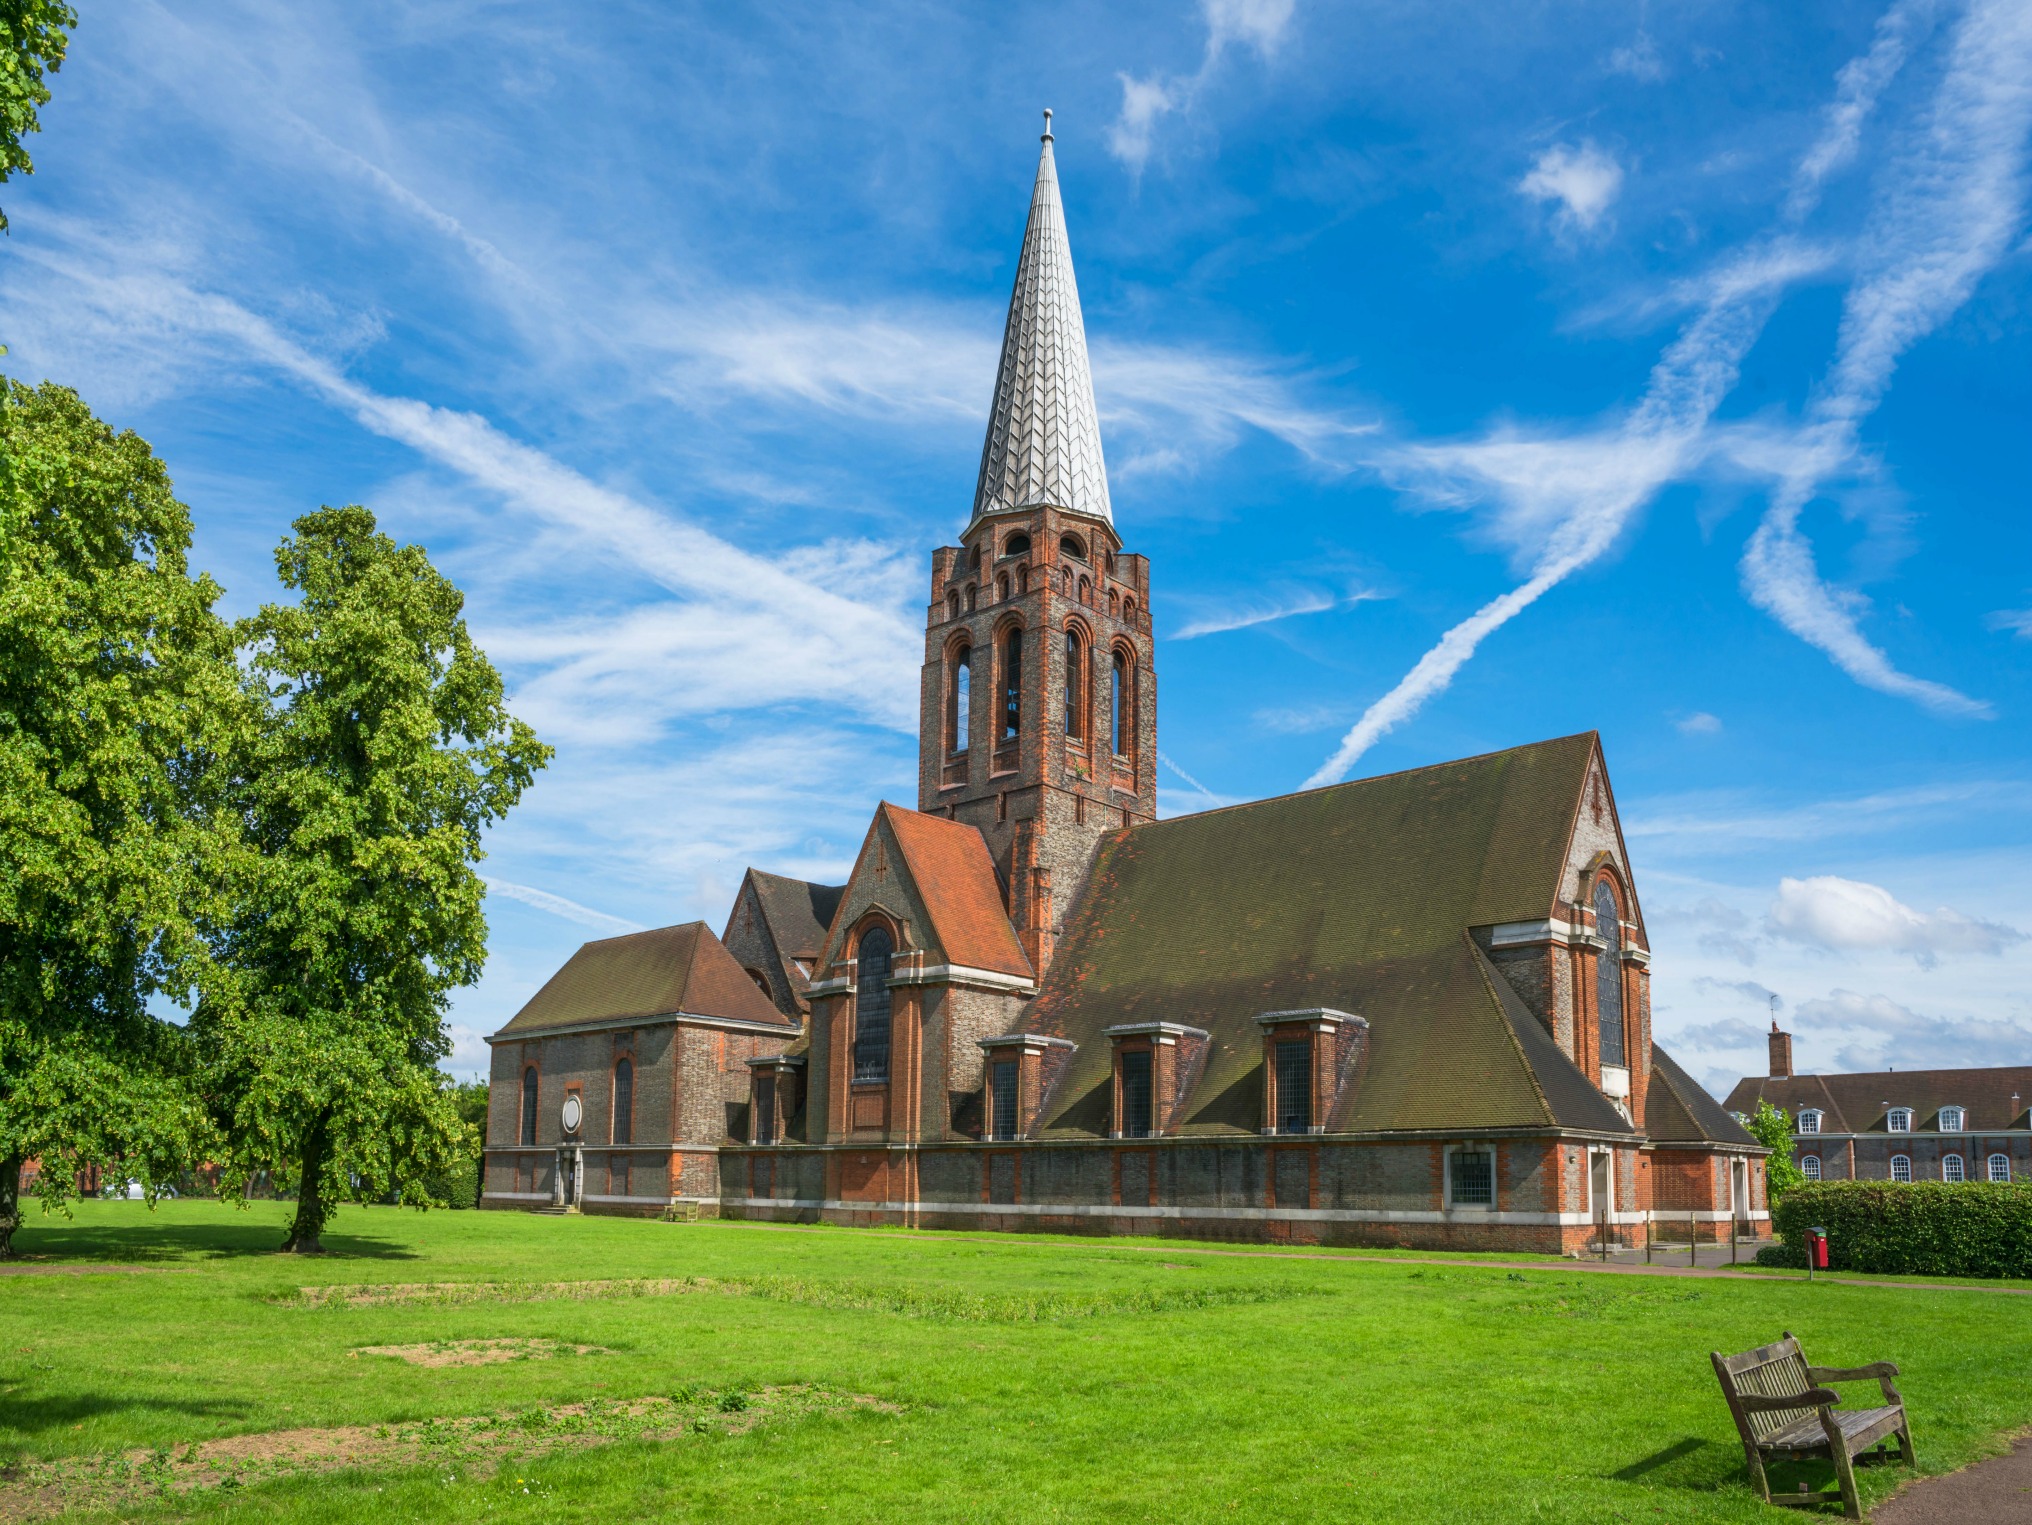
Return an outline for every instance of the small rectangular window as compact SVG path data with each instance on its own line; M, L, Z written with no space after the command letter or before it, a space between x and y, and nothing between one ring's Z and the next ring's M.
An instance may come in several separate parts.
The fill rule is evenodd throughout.
M1311 1093L1312 1086L1311 1045L1309 1040L1279 1041L1275 1046L1276 1132L1305 1134L1312 1124Z
M1887 1130L1894 1133L1906 1133L1912 1130L1912 1111L1906 1108L1893 1108L1887 1112Z
M1964 1127L1964 1110L1959 1107L1943 1107L1939 1116L1939 1129L1943 1132L1961 1132Z
M1126 1137L1149 1137L1153 1131L1152 1106L1152 1056L1149 1050L1131 1050L1123 1053L1120 1058L1122 1107L1121 1134Z
M1797 1131L1802 1134L1818 1134L1821 1130L1821 1114L1817 1111L1802 1111L1798 1117Z
M1482 1150L1460 1150L1451 1155L1451 1200L1455 1206L1491 1206L1494 1202L1493 1153Z
M1018 1096L1019 1062L1013 1059L997 1061L993 1066L992 1103L992 1136L997 1140L1014 1140L1018 1135Z
M757 1073L755 1092L755 1142L762 1144L774 1143L776 1077L773 1071L764 1070Z

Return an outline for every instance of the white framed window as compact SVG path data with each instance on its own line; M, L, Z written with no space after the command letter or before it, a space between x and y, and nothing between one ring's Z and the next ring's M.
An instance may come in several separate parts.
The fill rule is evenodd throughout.
M1822 1179L1822 1162L1818 1155L1809 1154L1801 1157L1799 1163L1804 1176L1809 1180L1816 1181Z
M1891 1156L1890 1166L1891 1178L1894 1182L1909 1183L1912 1179L1911 1158L1903 1153Z
M1991 1182L2005 1183L2011 1181L2011 1170L2009 1157L2003 1153L1992 1153L1987 1160L1988 1178Z
M1466 1145L1449 1148L1448 1153L1446 1179L1447 1207L1492 1208L1495 1204L1495 1157L1493 1151L1485 1146Z
M1957 1153L1949 1153L1943 1157L1941 1164L1943 1181L1951 1183L1962 1183L1966 1178L1964 1157Z
M1800 1111L1797 1120L1797 1132L1801 1134L1817 1134L1821 1132L1822 1112L1812 1109Z
M1951 1106L1940 1109L1938 1126L1939 1131L1951 1133L1963 1131L1965 1125L1964 1121L1965 1115L1964 1109L1958 1106Z
M1887 1131L1894 1133L1909 1133L1912 1129L1913 1114L1911 1108L1891 1108L1887 1113Z

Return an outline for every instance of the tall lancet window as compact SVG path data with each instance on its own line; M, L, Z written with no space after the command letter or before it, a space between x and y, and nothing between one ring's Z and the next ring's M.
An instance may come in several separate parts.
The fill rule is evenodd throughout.
M971 700L971 667L972 655L970 647L962 646L954 654L950 691L952 696L951 706L949 747L954 754L967 751L970 730Z
M1118 650L1113 657L1111 681L1111 723L1113 734L1113 751L1118 757L1128 754L1131 718L1128 713L1130 692L1127 658Z
M1022 650L1022 629L1013 627L1006 635L1003 665L1003 694L1001 734L1005 739L1018 736L1021 724Z
M1065 632L1065 734L1069 739L1078 740L1084 736L1080 719L1084 695L1082 646L1077 632L1069 630Z
M858 944L855 1026L853 1053L855 1080L886 1080L890 1073L891 995L889 985L893 947L891 935L879 925L864 932Z
M1597 963L1597 999L1601 1063L1621 1067L1626 1064L1622 991L1621 933L1617 902L1613 887L1604 879L1598 882L1594 899L1598 932L1604 943Z

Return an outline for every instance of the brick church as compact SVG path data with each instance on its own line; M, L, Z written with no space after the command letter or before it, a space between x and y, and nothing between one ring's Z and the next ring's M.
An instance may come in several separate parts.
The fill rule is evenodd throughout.
M1763 1149L1650 1038L1649 941L1600 745L1593 733L1166 821L1156 819L1157 701L1149 561L1125 549L1113 519L1086 346L1047 121L969 524L931 559L916 806L878 805L847 884L825 887L750 869L721 936L699 923L588 943L494 1036L484 1205L657 1214L678 1203L729 1218L1574 1252L1599 1239L1640 1244L1654 1207L1715 1234L1763 1216Z

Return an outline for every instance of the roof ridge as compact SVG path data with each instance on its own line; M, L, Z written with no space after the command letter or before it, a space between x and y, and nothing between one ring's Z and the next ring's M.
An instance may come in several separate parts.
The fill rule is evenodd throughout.
M1529 751L1590 737L1598 739L1599 731L1591 730L1495 749L1484 753L1411 767L1326 785L1217 806L1185 815L1169 817L1140 826L1115 830L1144 831L1153 827L1203 819L1222 814L1273 804L1287 800L1379 783L1420 773L1481 762L1519 752Z

